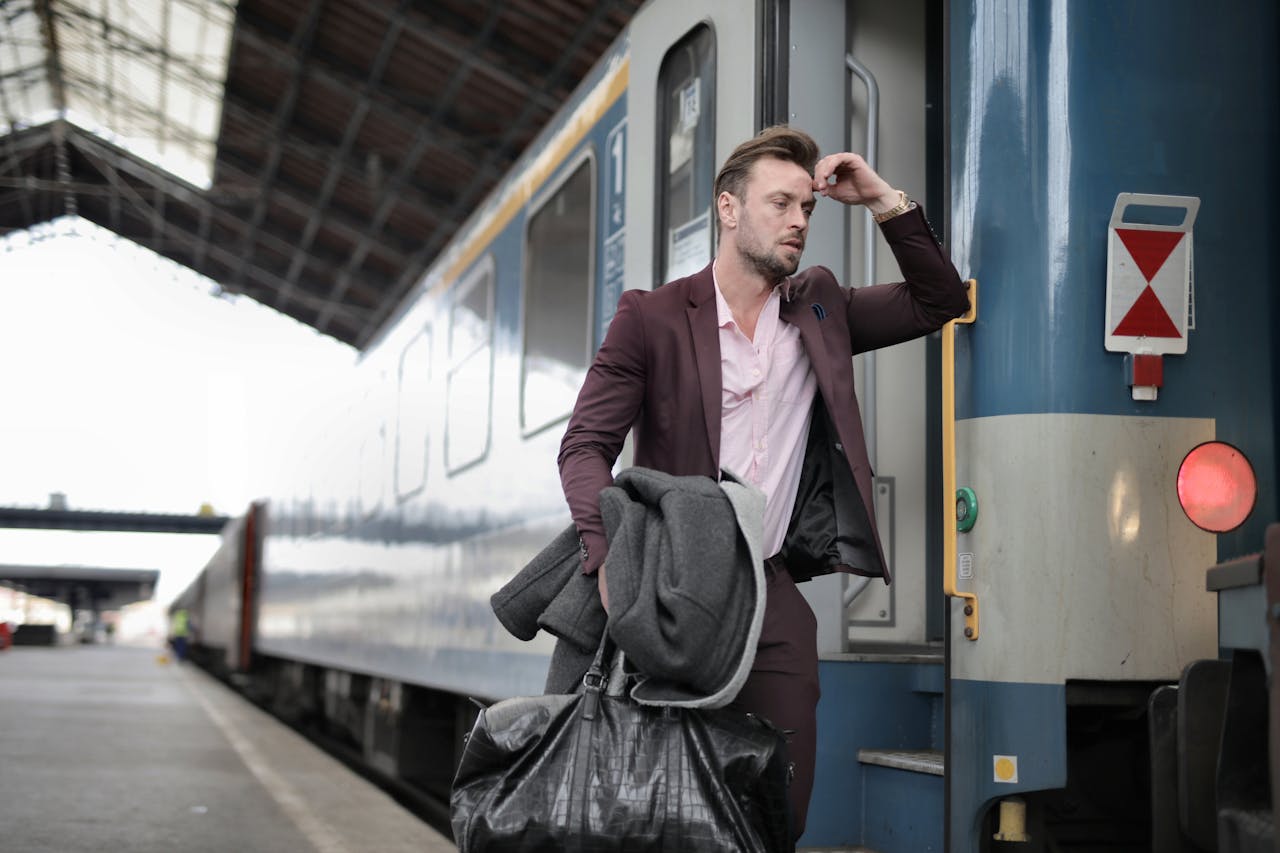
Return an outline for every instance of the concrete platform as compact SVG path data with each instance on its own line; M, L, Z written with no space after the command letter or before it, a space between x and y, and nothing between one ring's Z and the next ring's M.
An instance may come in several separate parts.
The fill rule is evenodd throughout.
M54 647L14 647L0 653L0 849L6 853L71 853L78 851L125 850L141 853L252 851L256 853L361 853L365 851L431 853L456 850L452 844L377 788L203 672L187 664L163 663L159 649L103 646Z

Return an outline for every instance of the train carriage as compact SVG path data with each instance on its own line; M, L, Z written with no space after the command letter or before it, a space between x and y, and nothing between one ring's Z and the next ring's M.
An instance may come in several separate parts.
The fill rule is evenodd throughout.
M654 0L642 9L549 126L457 236L363 355L323 433L301 441L293 477L225 534L233 546L208 566L200 607L237 610L195 616L222 665L287 714L316 719L354 744L373 768L443 795L476 699L540 692L551 640L515 641L494 620L487 599L569 521L554 460L579 385L623 289L653 287L706 266L715 250L711 182L728 151L766 125L789 122L812 133L824 151L860 150L891 183L919 200L962 275L978 280L974 322L858 359L859 394L875 477L876 513L894 585L830 575L800 585L818 617L822 684L817 781L803 846L863 845L882 851L1027 849L1211 849L1202 800L1177 799L1179 756L1154 749L1178 722L1149 703L1157 692L1178 686L1190 710L1225 702L1225 693L1183 679L1191 664L1230 658L1207 569L1262 548L1266 524L1276 520L1277 257L1273 246L1280 69L1274 58L1280 13L1272 3L1084 3L1019 1ZM864 211L819 201L803 263L827 265L851 285L898 279L896 264ZM1185 511L1191 450L1218 442L1255 477L1242 524L1199 527ZM1163 263L1184 278L1156 281Z

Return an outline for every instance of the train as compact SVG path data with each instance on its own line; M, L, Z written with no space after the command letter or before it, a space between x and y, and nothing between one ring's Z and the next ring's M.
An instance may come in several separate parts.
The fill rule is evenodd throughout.
M858 390L875 478L876 513L894 584L828 575L799 585L818 616L821 689L816 786L802 847L882 851L1244 850L1275 833L1267 748L1269 653L1265 545L1277 519L1277 432L1280 317L1276 156L1280 146L1280 7L1266 0L1225 4L1003 0L652 0L641 8L545 129L462 228L360 356L345 400L296 437L291 479L228 524L216 555L173 605L192 614L193 656L287 719L310 722L345 742L371 770L444 798L477 704L542 691L552 639L516 640L496 623L488 599L570 521L556 469L557 449L578 389L623 289L652 288L706 266L714 254L713 176L730 149L762 128L783 122L809 131L825 152L855 150L919 204L975 296L970 314L933 336L857 357ZM849 286L896 280L899 271L865 211L819 201L802 263L827 265Z

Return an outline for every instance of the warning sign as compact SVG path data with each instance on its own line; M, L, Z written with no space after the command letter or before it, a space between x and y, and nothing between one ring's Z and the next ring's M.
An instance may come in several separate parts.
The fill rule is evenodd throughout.
M1121 193L1117 197L1109 229L1105 340L1106 350L1150 354L1182 354L1186 352L1192 277L1192 231L1200 200L1194 197Z

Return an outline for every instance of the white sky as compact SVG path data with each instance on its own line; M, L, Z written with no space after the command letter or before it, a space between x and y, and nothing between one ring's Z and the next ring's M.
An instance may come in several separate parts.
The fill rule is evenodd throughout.
M83 220L65 220L0 240L0 505L45 507L52 492L65 493L68 508L193 513L207 502L220 514L240 515L252 499L267 495L272 462L283 440L279 425L301 422L320 408L314 389L339 385L357 359L353 349L246 298L218 296L215 284ZM165 601L181 590L218 544L213 536L18 531L0 528L0 563L77 564L161 569L158 599Z

